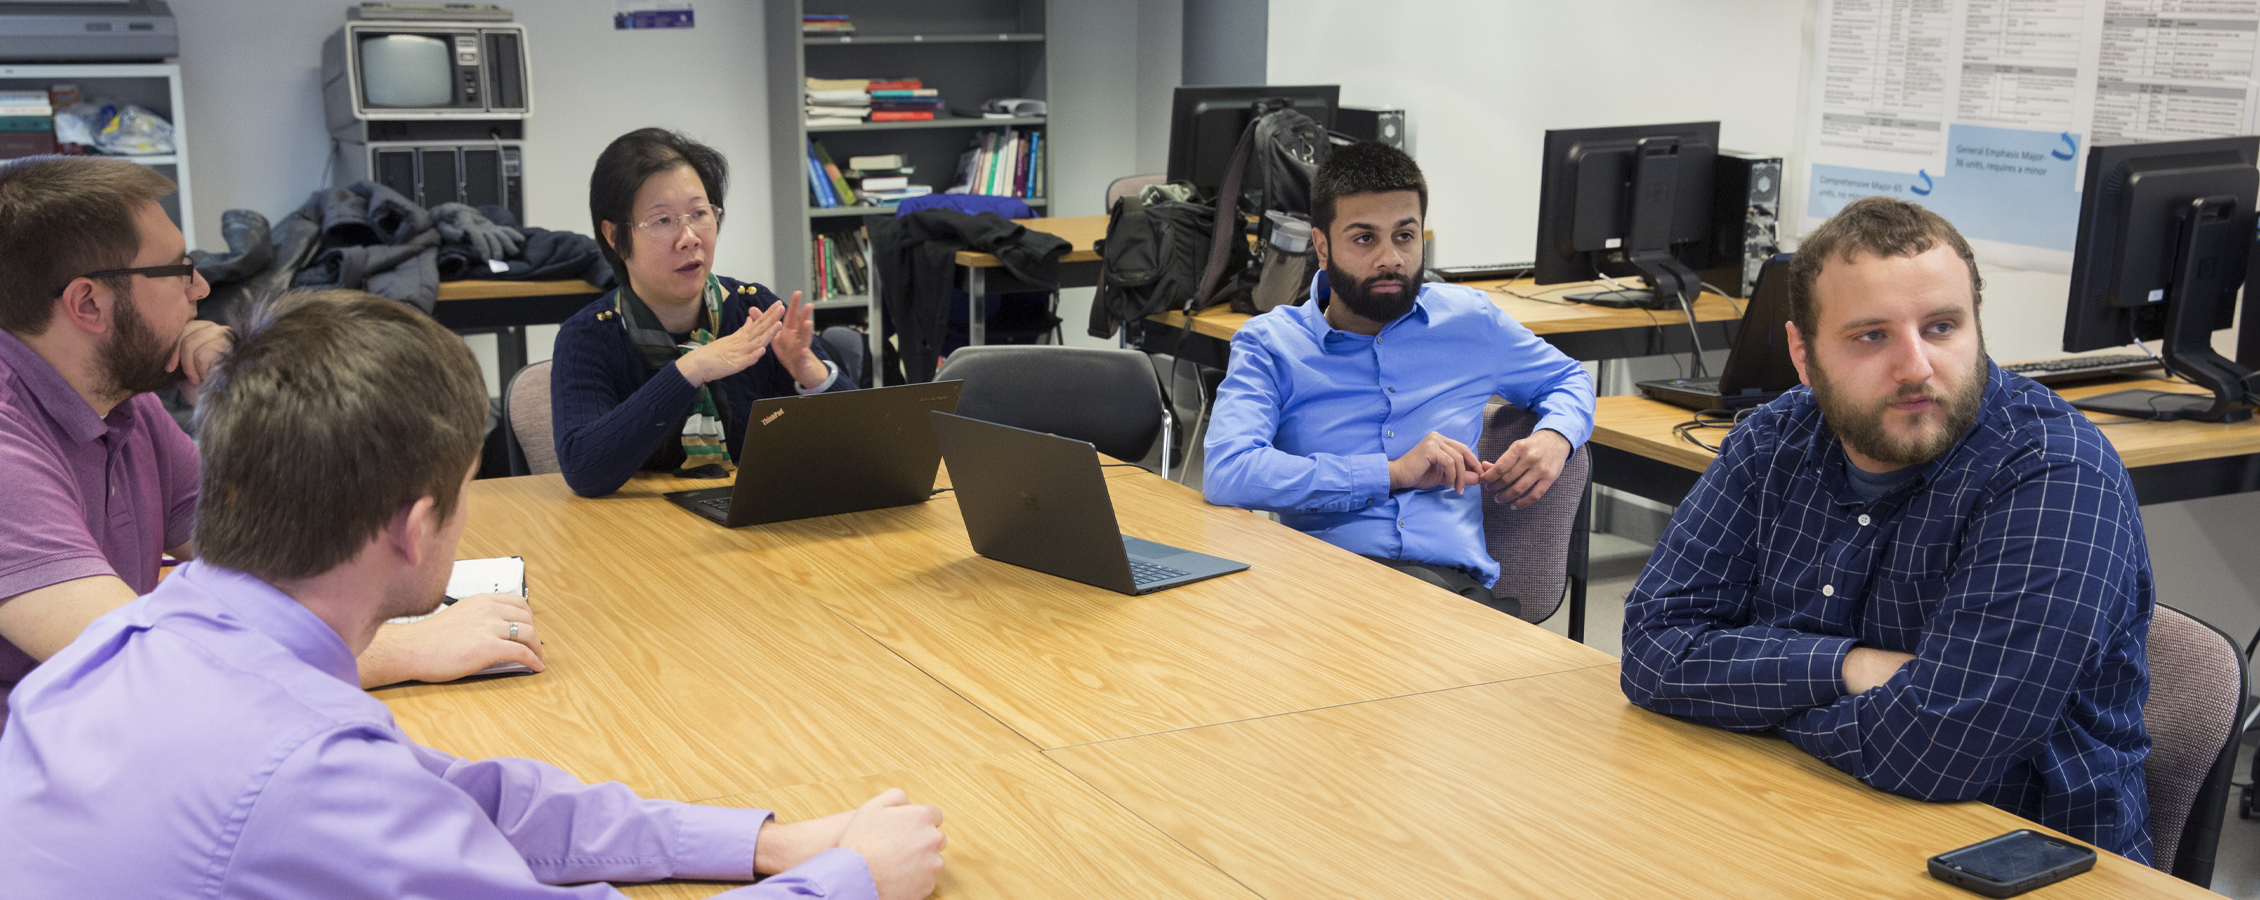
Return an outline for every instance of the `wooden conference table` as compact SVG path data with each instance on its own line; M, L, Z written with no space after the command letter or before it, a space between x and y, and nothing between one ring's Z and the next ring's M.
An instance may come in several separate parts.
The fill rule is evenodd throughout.
M650 796L775 809L790 820L846 809L891 785L945 809L951 842L938 896L950 898L1612 895L1963 896L1924 874L1927 856L2026 824L1983 804L1927 805L1872 791L1774 740L1686 725L1628 707L1608 656L1395 573L1249 513L1205 505L1194 492L1136 469L1105 469L1126 532L1251 563L1252 570L1143 597L1127 597L973 556L951 495L918 506L730 530L688 515L657 496L690 483L644 475L606 499L573 498L556 475L474 482L462 557L523 555L550 668L537 676L382 691L406 731L434 747L469 756L521 755L550 760L588 780L616 779ZM2053 897L2208 896L2194 887L2108 854L2095 871L2047 890ZM627 888L638 897L703 897L727 885L673 883Z

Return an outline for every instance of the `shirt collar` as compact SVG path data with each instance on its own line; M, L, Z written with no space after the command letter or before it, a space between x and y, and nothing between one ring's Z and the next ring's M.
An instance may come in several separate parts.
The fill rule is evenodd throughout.
M54 424L74 442L83 444L104 435L110 426L47 360L9 331L0 330L0 365L14 373ZM128 405L120 404L113 416Z
M304 662L355 687L360 686L357 661L344 640L332 627L296 600L255 576L193 560L178 567L161 588L178 584L217 600L251 629L279 643Z
M1298 307L1291 307L1303 311L1305 328L1327 353L1350 352L1363 349L1372 342L1373 337L1335 329L1324 315L1326 306L1331 297L1331 286L1326 272L1322 269L1314 274L1309 301ZM1419 283L1413 308L1408 314L1384 325L1381 334L1385 334L1415 319L1423 326L1430 321L1428 284Z

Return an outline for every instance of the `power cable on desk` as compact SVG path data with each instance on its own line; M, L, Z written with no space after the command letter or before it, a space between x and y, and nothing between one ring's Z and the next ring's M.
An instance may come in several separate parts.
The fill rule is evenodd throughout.
M1736 313L1738 319L1744 315L1744 305L1736 302L1735 298L1724 290L1707 282L1699 282L1701 288L1716 294L1727 300Z
M1724 453L1720 446L1715 446L1696 437L1693 432L1710 429L1729 430L1754 413L1760 407L1749 407L1739 410L1713 409L1696 411L1695 418L1673 426L1673 433L1675 437L1688 443L1716 454Z
M1114 467L1122 467L1135 468L1145 472L1143 465L1130 463L1102 463L1101 468Z
M1653 311L1640 307L1641 311L1649 317L1654 340L1660 346L1665 339L1663 330L1659 320L1653 315ZM1667 352L1665 355L1674 362L1677 377L1684 379L1688 377L1686 367L1682 366L1677 356Z
M955 487L938 487L940 488L935 488L930 496L938 496L946 492L953 492Z
M1552 293L1579 289L1588 285L1584 283L1576 283L1546 289L1535 294L1528 294L1508 289L1503 285L1491 287L1485 290L1494 291L1517 298L1556 305L1570 306L1581 305L1570 301L1546 298L1538 294Z

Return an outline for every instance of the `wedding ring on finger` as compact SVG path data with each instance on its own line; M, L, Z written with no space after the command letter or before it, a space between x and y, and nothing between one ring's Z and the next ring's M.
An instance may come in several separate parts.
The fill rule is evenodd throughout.
M520 623L513 621L509 621L508 639L513 641L517 640L520 630Z

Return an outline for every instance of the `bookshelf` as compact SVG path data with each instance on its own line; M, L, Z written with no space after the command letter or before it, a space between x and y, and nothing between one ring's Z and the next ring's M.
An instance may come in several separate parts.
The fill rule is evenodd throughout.
M172 63L115 63L107 64L0 64L0 90L46 90L55 83L77 83L84 99L106 99L142 105L163 117L174 127L175 152L167 155L119 156L151 167L175 182L179 189L159 203L182 230L188 249L198 249L187 154L188 143L180 66Z
M803 117L805 78L917 78L940 93L952 110L973 111L987 98L1020 97L1051 101L1046 35L1050 0L766 0L764 15L769 113L772 236L777 269L768 284L784 297L794 290L811 291L816 281L812 255L816 235L851 232L893 215L893 207L814 207L805 168L807 142L814 136L843 167L848 156L904 154L917 171L910 181L944 191L955 182L958 159L979 130L1005 127L1044 134L1044 168L1052 155L1045 117L985 118L966 116L915 122L870 122L809 126ZM800 31L803 13L847 14L857 30L852 36L806 36ZM864 310L865 323L878 321L877 298L857 294L818 303L818 310ZM1022 198L1032 209L1043 210L1047 197ZM871 353L876 367L879 329L874 327Z

